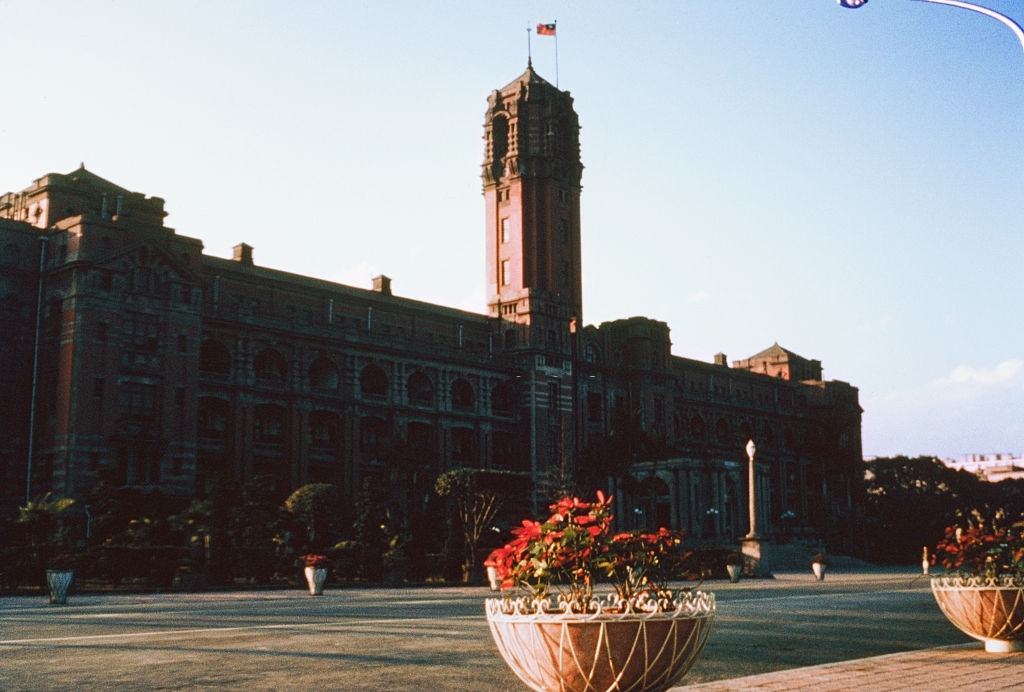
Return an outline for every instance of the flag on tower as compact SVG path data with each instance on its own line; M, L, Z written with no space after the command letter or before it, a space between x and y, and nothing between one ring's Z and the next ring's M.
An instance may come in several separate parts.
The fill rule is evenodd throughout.
M537 35L555 36L557 27L555 23L542 23L537 25L536 29Z
M858 8L862 6L868 2L868 0L837 0L839 5L846 8Z

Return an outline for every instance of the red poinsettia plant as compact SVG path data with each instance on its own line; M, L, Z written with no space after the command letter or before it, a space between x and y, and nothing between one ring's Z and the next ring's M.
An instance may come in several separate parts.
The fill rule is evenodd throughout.
M662 528L655 532L612 532L611 499L598 490L594 502L585 502L576 497L565 497L550 506L551 516L545 521L523 520L521 526L512 530L513 541L491 552L483 565L494 568L503 591L520 589L536 600L555 594L576 613L591 611L594 583L603 577L609 580L623 605L636 603L640 597L667 598L673 595L667 584L672 579L693 578L693 553L683 549L683 534Z
M304 562L304 566L316 569L324 568L325 570L328 566L328 560L327 556L321 554L311 553L305 555L301 558Z
M943 539L939 541L932 557L932 565L940 564L950 573L989 579L1006 576L1024 580L1024 517L1014 521L1008 519L1004 511L995 511L990 518L976 509L962 519L961 524L947 527Z

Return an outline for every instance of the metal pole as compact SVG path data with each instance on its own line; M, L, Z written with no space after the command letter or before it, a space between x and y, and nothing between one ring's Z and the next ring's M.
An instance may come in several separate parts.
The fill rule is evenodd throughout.
M557 22L557 18L554 22L555 26L555 51L556 73L556 88L559 88L559 79L558 56L558 41Z
M43 290L43 274L45 266L47 236L40 236L39 265L39 274L37 290L37 300L35 326L30 406L28 432L25 495L25 504L27 507L31 500L32 471L34 450L34 438L37 392L39 355Z
M751 439L746 446L749 461L748 466L748 506L750 530L746 538L757 538L756 502L755 498L756 492L756 484L755 459L756 447Z

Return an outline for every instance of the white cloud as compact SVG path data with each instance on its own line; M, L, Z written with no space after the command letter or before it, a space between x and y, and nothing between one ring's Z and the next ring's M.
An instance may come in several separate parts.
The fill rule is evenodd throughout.
M1001 362L991 369L977 368L967 365L961 365L956 367L946 376L934 381L935 386L946 388L951 387L971 387L978 388L1010 383L1020 378L1024 371L1024 361L1017 359L1010 359Z
M692 303L702 303L710 301L712 297L710 293L704 290L698 290L687 295L687 302Z

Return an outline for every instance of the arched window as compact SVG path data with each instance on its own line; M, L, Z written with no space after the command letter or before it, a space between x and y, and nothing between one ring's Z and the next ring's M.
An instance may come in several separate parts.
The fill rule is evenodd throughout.
M729 438L729 426L727 422L724 418L719 418L716 423L715 429L715 433L718 441L722 443L728 442Z
M451 384L451 391L452 405L454 409L463 410L471 410L474 408L475 396L473 389L469 382L462 378L458 378Z
M287 372L287 363L281 353L272 348L266 348L258 353L254 360L254 368L256 379L268 382L280 384L286 382Z
M515 400L515 393L512 387L505 383L497 383L492 390L491 399L492 409L494 413L498 415L509 416L513 415Z
M363 397L378 398L386 398L389 384L387 376L381 368L376 365L371 363L364 367L360 376L360 390Z
M339 383L339 375L337 367L328 359L324 357L318 357L311 365L309 371L309 378L310 386L316 389L329 390L337 390Z
M648 477L641 480L637 485L637 494L636 501L640 512L633 511L636 528L653 530L662 527L669 528L671 524L671 492L667 483L659 477Z
M230 409L228 403L221 399L209 397L201 397L198 402L198 420L197 431L199 437L209 439L218 439L222 440L228 438Z
M507 153L509 142L509 127L507 118L503 116L498 116L493 119L492 124L491 141L492 145L492 162L491 169L493 177L496 180L502 176L504 169L503 160Z
M229 351L225 345L219 341L212 339L207 339L202 342L201 348L199 366L199 370L203 372L215 374L226 375L230 374L231 368L231 356Z
M703 440L705 437L705 425L703 419L698 415L694 415L691 419L689 429L690 427L690 436L695 440Z
M408 398L410 403L422 406L433 406L434 402L434 387L430 379L423 372L417 371L410 375L407 384Z
M751 426L748 421L744 421L740 427L740 432L741 442L744 446L747 441L751 440L753 436L753 431Z

